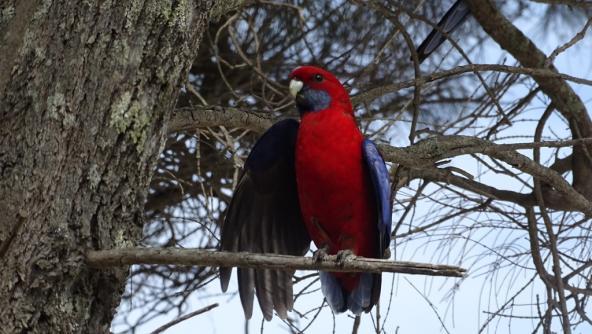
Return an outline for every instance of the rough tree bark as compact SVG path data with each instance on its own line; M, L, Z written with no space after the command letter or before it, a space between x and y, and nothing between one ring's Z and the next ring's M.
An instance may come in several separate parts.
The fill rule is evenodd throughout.
M107 333L127 275L127 269L95 270L84 265L84 250L133 246L140 239L142 228L142 208L151 174L165 138L166 126L180 87L194 58L214 0L142 1L59 1L13 0L0 3L0 267L0 333Z

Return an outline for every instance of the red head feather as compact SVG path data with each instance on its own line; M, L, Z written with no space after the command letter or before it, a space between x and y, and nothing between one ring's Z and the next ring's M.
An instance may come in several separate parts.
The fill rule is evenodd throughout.
M313 66L300 66L292 71L289 77L292 80L297 80L302 82L304 86L313 90L324 91L329 94L331 100L329 108L333 108L335 107L347 112L352 112L352 107L348 92L333 74L321 68Z

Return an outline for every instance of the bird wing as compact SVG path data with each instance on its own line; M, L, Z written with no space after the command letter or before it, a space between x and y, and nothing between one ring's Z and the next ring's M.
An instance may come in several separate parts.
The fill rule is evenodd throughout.
M430 33L417 49L417 53L419 58L419 63L423 62L426 58L444 42L446 38L444 35L450 33L459 25L463 22L470 12L468 7L463 0L458 0L446 13L437 25L440 29L433 29Z
M247 159L241 176L225 217L221 234L221 251L285 254L303 256L310 247L310 238L302 221L297 192L294 162L295 146L299 123L291 118L276 123L258 140ZM253 300L255 292L264 316L268 321L272 318L274 308L281 318L285 319L288 311L292 309L293 303L292 278L295 271L287 271L263 269L237 268L240 299L246 316L250 318L252 314ZM223 291L227 290L232 268L221 267L220 272L221 287Z
M389 246L392 221L392 216L391 191L389 183L389 174L383 159L375 144L370 139L365 139L362 145L364 160L368 168L377 206L378 214L378 227L379 237L378 244L379 256L381 257Z
M376 146L371 140L365 139L362 144L363 157L369 173L375 200L377 212L377 220L378 240L376 241L377 247L377 257L381 258L385 257L386 251L389 247L392 221L391 189L389 183L389 175L384 160L381 155ZM373 306L377 304L380 298L381 282L381 274L376 274L362 273L358 288L349 296L348 303L348 308L358 313L361 312L360 307L365 311L369 312ZM355 305L361 306L355 308L351 307Z

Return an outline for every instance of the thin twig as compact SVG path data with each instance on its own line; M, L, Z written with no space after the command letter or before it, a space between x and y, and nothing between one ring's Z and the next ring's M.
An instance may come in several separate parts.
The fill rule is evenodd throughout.
M164 325L159 327L152 332L150 333L153 334L158 334L163 332L169 328L179 323L189 319L200 314L207 312L219 306L218 302L192 312L190 313L175 319L169 322Z
M360 315L357 315L354 320L353 326L352 329L352 334L358 334L359 327L360 325L361 319Z
M434 312L436 316L442 327L446 333L450 334L443 320L439 314L434 304L428 299L426 295L421 292L413 283L406 278L405 279L409 285L410 284L415 291L428 303L430 307Z

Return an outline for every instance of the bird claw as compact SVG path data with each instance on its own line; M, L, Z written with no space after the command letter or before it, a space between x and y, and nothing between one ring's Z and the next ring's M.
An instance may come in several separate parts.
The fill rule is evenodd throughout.
M347 260L351 258L355 257L355 255L351 250L347 249L346 250L342 250L337 253L336 258L336 262L340 265L344 265Z
M382 258L385 259L389 259L391 257L391 253L389 248L386 248L383 253L383 254Z
M327 247L323 247L318 249L314 252L312 259L313 258L314 263L315 262L320 262L328 255L327 250L328 252L328 248Z

